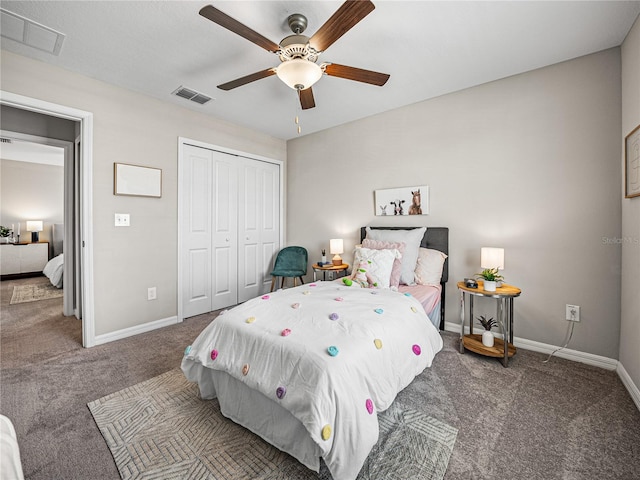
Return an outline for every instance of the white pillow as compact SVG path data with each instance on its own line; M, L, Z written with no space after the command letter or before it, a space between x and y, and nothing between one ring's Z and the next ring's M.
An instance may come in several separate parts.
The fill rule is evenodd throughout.
M437 250L424 248L420 247L415 273L415 279L418 284L423 285L429 285L436 286L440 286L444 262L447 257L447 255Z
M391 249L379 250L364 248L355 248L353 270L358 269L362 263L366 263L365 268L379 288L390 288L390 279L394 261L397 258L402 254L396 249Z
M401 284L411 285L415 284L415 279L414 272L417 264L418 254L421 242L427 227L422 227L409 230L398 230L372 229L366 226L366 238L374 240L384 241L405 243L405 248L402 258L402 271L400 281Z
M376 250L391 249L397 249L401 256L397 258L394 261L390 279L390 287L398 287L400 282L400 278L402 270L402 263L401 259L405 248L405 243L390 242L374 240L365 238L362 243L362 247Z

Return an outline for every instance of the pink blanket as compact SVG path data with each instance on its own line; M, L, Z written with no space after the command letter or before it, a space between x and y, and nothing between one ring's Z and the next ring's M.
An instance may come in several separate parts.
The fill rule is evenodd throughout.
M402 293L409 293L421 303L426 312L430 317L433 310L438 304L440 300L441 290L442 286L412 285L413 286L405 285L400 285L398 290Z

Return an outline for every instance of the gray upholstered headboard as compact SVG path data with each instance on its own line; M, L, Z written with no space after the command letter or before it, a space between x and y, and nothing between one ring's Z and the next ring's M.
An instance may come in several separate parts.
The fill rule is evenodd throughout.
M438 250L449 256L449 229L446 227L427 227L425 234L421 242L421 247ZM445 303L446 283L448 280L448 257L444 262L441 283L441 300L440 304L441 312L440 329L444 331L445 317ZM402 230L407 230L421 227L373 227L372 225L371 229ZM360 238L362 242L366 236L366 227L361 227Z

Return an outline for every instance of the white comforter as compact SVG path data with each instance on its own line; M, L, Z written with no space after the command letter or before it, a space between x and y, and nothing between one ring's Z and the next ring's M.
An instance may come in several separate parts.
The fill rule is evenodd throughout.
M58 288L63 288L63 280L64 258L63 254L59 254L59 255L50 260L45 266L43 270L43 274L50 279L51 284Z
M317 282L259 297L223 313L206 328L186 351L181 367L189 380L195 364L223 371L275 401L294 415L305 427L322 452L322 457L335 480L355 479L371 449L378 440L377 413L388 408L398 393L431 363L434 356L442 347L442 339L417 300L410 296L388 290L372 290L341 286L333 282Z

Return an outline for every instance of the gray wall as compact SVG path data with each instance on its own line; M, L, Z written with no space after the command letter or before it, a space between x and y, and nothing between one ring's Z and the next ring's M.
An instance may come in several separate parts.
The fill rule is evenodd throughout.
M450 270L446 321L460 323L455 282L478 271L481 246L504 246L507 282L520 287L524 293L516 302L515 336L548 344L561 344L566 332L565 303L581 305L582 322L576 326L570 348L617 359L620 333L620 250L604 244L603 237L618 237L621 231L620 186L621 125L620 48L616 48L415 104L288 142L288 243L306 246L314 259L333 237L344 237L347 253L358 241L358 228L363 225L425 225L450 227ZM373 190L416 185L430 185L431 215L419 217L374 217ZM351 262L350 253L342 256Z
M21 242L31 242L31 233L26 230L26 220L42 220L44 228L39 237L41 241L50 241L51 233L51 225L55 223L63 223L64 213L64 167L3 159L0 162L0 224L9 227L14 223L16 230L19 221L21 225Z
M622 236L623 242L616 247L622 249L622 308L620 340L620 361L636 386L640 389L640 297L639 293L640 289L640 197L622 200ZM622 136L621 140L640 124L640 17L625 40L622 47Z
M167 103L2 50L0 87L4 90L93 113L94 129L93 158L93 206L95 333L101 335L177 315L177 175L178 137L182 136L205 142L278 160L286 160L286 143L281 140ZM126 163L161 168L163 173L162 198L113 196L113 162ZM128 228L114 227L114 213L130 213L132 225ZM157 300L147 302L147 287L157 286Z

